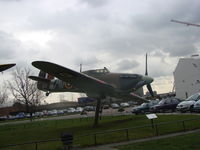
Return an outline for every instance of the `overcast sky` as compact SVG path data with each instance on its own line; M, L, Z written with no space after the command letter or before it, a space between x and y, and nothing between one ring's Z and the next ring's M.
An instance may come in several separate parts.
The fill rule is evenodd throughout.
M31 65L31 61L42 60L54 62L78 71L80 62L83 64L83 70L106 67L113 72L123 72L144 74L145 53L148 52L149 76L154 78L153 88L160 93L172 91L173 82L173 73L179 58L188 56L199 53L200 47L200 28L192 26L187 26L180 24L169 22L172 19L200 24L200 0L170 0L166 1L156 0L79 0L0 0L0 63L15 63L19 66L28 66L34 69ZM35 75L39 72L35 68Z

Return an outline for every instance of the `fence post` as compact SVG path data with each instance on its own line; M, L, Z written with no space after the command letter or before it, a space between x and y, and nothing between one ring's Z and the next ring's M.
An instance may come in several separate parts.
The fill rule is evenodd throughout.
M94 144L97 145L97 141L96 134L94 134Z
M35 142L35 150L37 150L37 142Z
M129 136L128 129L126 129L126 136L128 142L129 140Z
M186 131L185 126L185 121L182 121L184 133Z
M155 126L156 136L158 136L158 125L156 124Z

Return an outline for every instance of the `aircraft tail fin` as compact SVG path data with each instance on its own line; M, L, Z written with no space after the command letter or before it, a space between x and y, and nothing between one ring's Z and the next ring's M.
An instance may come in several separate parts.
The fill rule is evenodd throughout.
M53 78L55 77L43 71L40 71L38 76L29 76L29 78L35 81L37 81L37 85L38 89L45 91L49 91L50 87L49 89L51 81L51 80L55 79Z
M55 77L43 71L41 71L40 70L39 75L38 77L49 80L53 80L54 78Z

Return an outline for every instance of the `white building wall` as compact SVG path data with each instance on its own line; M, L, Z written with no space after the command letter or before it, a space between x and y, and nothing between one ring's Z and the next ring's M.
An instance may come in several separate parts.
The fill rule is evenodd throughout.
M174 72L174 77L176 96L177 98L181 98L184 99L193 94L200 92L200 58L198 57L194 57L196 58L182 58L180 59Z

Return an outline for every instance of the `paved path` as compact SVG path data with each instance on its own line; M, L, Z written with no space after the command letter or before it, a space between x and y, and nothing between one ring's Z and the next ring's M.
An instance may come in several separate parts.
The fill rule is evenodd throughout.
M169 137L173 137L181 135L189 134L191 133L200 132L200 129L196 129L198 130L194 130L185 132L173 133L171 134L158 136L147 138L135 140L126 141L126 142L115 143L103 145L90 147L84 148L74 148L74 150L117 150L116 148L112 148L114 147L122 145L132 144L135 143L149 141L154 140L167 138Z

